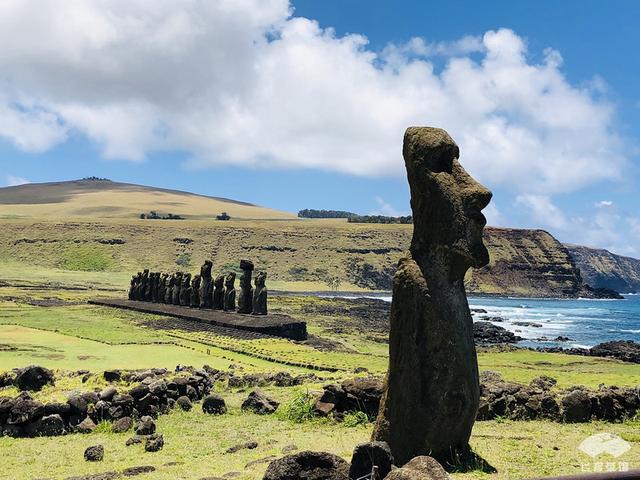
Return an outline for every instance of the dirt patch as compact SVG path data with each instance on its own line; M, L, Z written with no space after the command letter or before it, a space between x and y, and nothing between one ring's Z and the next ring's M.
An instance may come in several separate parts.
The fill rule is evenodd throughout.
M85 360L93 359L97 359L100 358L95 356L89 355L81 355L77 356L77 359L82 361Z

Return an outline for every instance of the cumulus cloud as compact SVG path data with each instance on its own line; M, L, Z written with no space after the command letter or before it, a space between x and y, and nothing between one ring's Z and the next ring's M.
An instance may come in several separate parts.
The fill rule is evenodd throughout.
M383 198L379 196L375 196L375 200L377 204L377 208L369 214L371 215L375 215L390 216L394 217L406 215L399 211L390 204Z
M601 96L600 79L578 88L563 75L561 54L548 48L541 63L531 62L525 40L507 28L445 43L416 38L375 52L361 34L340 35L310 19L295 17L287 0L222 0L209 2L161 0L4 0L0 6L0 135L24 150L41 151L63 141L72 133L84 135L101 146L104 157L141 161L152 151L177 150L189 153L195 166L224 164L276 168L313 168L357 175L404 176L399 144L407 125L436 125L446 128L461 145L463 164L482 181L538 195L570 191L601 180L618 178L626 159L621 141L614 129L614 108Z
M613 201L603 200L602 201L596 202L595 206L598 208L605 208L613 206Z
M6 178L5 186L16 186L31 183L28 179L21 177L12 175L8 175L4 178Z
M557 230L567 230L570 225L569 221L561 209L557 207L549 196L541 195L518 195L515 201L516 205L520 205L525 207L530 210L533 218L536 223L540 225L549 226Z

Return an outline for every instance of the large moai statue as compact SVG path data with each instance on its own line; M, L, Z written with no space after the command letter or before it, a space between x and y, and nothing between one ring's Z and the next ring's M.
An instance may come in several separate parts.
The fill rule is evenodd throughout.
M180 306L189 306L191 299L191 273L185 273L182 277L182 283L180 291Z
M190 295L190 306L196 308L200 307L200 296L201 276L197 273L193 278L191 282Z
M199 296L200 302L199 304L200 308L211 308L212 294L212 273L211 275L213 263L207 259L201 267L200 276L201 278Z
M165 280L165 288L164 303L167 304L172 304L173 292L175 277L172 275L167 274Z
M225 275L218 275L215 279L214 284L212 300L212 308L216 310L224 310L224 285Z
M151 289L151 301L155 303L159 302L158 301L158 291L159 287L160 273L158 272L153 272L152 274Z
M481 211L490 201L492 194L469 175L460 164L458 147L445 130L425 127L411 127L405 132L403 150L411 196L414 230L409 252L399 262L393 285L393 295L390 318L389 366L379 412L372 438L388 442L397 465L402 465L417 455L430 455L446 466L458 462L464 464L473 458L468 442L479 404L479 382L476 352L473 339L472 322L464 286L464 275L470 267L478 268L488 264L489 256L481 238L486 221Z
M142 282L140 290L140 300L144 301L148 301L150 296L149 273L149 269L144 269L142 277Z
M158 302L160 303L164 303L165 301L165 297L167 285L167 275L166 273L162 273L159 278L158 283Z
M236 296L235 283L236 275L234 272L230 272L225 278L224 303L222 308L226 311L234 311L236 307Z
M242 275L240 281L240 293L238 299L238 313L243 313L247 314L252 312L253 298L253 289L251 283L252 274L254 267L253 263L248 260L240 260L240 268L242 271Z
M176 272L174 275L174 284L172 294L172 305L180 305L180 294L182 286L182 272Z
M136 275L132 276L130 283L130 288L128 294L128 299L131 300L135 300L136 298L136 291L141 274L139 271Z
M253 298L252 315L267 315L267 289L265 284L267 275L266 272L259 272L255 278L255 286L253 294Z

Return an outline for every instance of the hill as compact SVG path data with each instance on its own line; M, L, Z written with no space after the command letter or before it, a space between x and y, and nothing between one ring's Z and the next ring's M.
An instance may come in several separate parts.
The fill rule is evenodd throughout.
M0 188L0 218L50 218L54 219L71 218L137 218L142 213L157 212L165 215L169 213L191 219L212 218L225 211L233 218L250 219L291 219L296 218L295 214L270 209L244 202L174 190L111 181L100 179L84 179L71 181L26 184L17 186Z
M620 292L640 292L640 260L633 258L614 254L605 249L597 249L576 245L565 245L586 282L595 287L601 287L613 289Z

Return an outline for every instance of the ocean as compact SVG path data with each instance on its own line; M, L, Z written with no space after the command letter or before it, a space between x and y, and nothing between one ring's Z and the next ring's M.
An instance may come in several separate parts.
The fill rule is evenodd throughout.
M599 343L614 340L633 340L640 343L640 294L626 294L624 300L564 299L541 299L506 297L477 297L469 296L470 309L483 309L488 313L473 313L474 321L483 320L483 317L500 317L501 321L493 322L523 338L517 345L532 347L570 347L589 348ZM376 298L391 302L391 297L387 295L362 295L371 298ZM555 341L558 336L569 337L569 341ZM354 297L348 294L333 294L327 296ZM529 326L516 324L527 321Z

